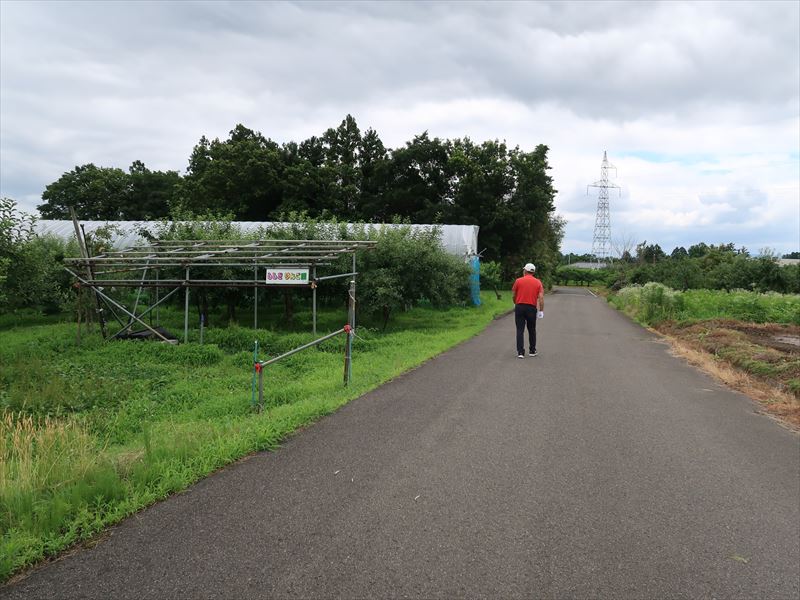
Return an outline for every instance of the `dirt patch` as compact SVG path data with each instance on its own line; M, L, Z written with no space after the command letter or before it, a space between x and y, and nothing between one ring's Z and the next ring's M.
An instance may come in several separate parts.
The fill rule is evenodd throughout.
M665 323L655 328L672 341L676 352L697 366L722 380L727 384L761 402L766 411L778 417L796 428L800 429L800 326L793 325L745 323L740 321L715 319L687 324Z
M754 342L790 354L800 356L800 326L771 324L749 324L733 322L728 321L728 327L744 333Z

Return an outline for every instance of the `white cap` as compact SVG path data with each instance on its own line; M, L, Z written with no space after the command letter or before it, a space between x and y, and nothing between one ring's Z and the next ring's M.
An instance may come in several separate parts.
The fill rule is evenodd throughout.
M536 268L534 264L532 263L528 263L524 266L524 270L530 272L535 272Z

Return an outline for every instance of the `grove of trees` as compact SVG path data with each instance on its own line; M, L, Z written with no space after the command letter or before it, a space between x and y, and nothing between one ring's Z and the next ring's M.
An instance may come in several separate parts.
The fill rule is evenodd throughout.
M761 292L800 293L800 265L781 266L770 252L763 252L754 257L744 248L736 248L733 243L714 244L698 243L687 248L677 247L668 254L657 244L649 244L645 241L636 246L635 253L612 262L608 268L595 270L577 269L569 265L563 256L553 280L558 283L575 283L591 285L604 285L619 289L629 284L661 283L675 290L702 289L732 290L741 289ZM581 258L594 259L589 255Z
M556 265L564 223L554 212L555 193L548 170L548 146L540 145L528 152L496 140L477 143L467 138L449 139L431 138L426 131L397 149L387 149L374 129L361 130L349 114L340 125L303 141L280 144L240 124L235 126L226 140L201 138L191 153L185 173L152 171L136 160L127 171L88 164L75 167L45 188L39 209L44 219L66 219L72 206L81 220L132 220L164 218L176 212L198 214L213 212L246 221L281 221L293 212L308 217L354 222L395 222L480 225L479 243L485 259L500 261L508 274L532 259L546 276Z

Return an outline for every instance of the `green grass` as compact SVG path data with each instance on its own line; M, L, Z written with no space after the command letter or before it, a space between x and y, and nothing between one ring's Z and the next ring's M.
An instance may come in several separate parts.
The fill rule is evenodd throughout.
M729 292L717 290L690 290L679 292L657 283L649 283L643 286L628 286L608 298L613 305L629 314L642 323L654 325L666 320L680 321L684 322L710 319L727 318L758 323L779 323L800 325L800 296L791 294L765 293L737 290Z
M781 294L774 292L761 293L739 290L728 292L716 290L689 290L682 293L684 300L684 306L678 318L689 319L729 318L760 323L783 323L800 325L800 296L793 294Z
M242 327L206 329L203 346L195 342L200 334L192 329L189 344L173 346L151 342L103 341L97 332L83 332L81 344L76 346L76 326L51 317L38 320L25 312L15 326L14 315L0 317L0 581L24 567L87 538L107 526L251 452L275 447L283 437L454 345L480 332L492 319L510 308L508 299L499 301L491 293L482 295L483 306L442 310L422 307L394 315L385 332L369 318L360 323L353 351L353 381L347 388L342 385L344 339L340 336L265 369L265 411L259 414L251 411L252 343L258 338L262 358L276 355L311 340L309 310L300 311L293 324L280 323L279 307L263 306L258 323L269 328L254 330ZM321 311L319 322L320 335L343 325L343 309ZM182 333L182 316L178 310L162 310L162 322L177 333Z

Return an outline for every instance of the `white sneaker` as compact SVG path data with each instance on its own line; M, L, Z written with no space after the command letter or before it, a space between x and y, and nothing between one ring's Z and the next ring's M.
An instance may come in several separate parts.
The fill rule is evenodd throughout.
M518 359L524 359L524 354L519 354L518 357Z
M535 351L531 353L530 352L529 357L534 357L538 356L538 352L536 351Z

